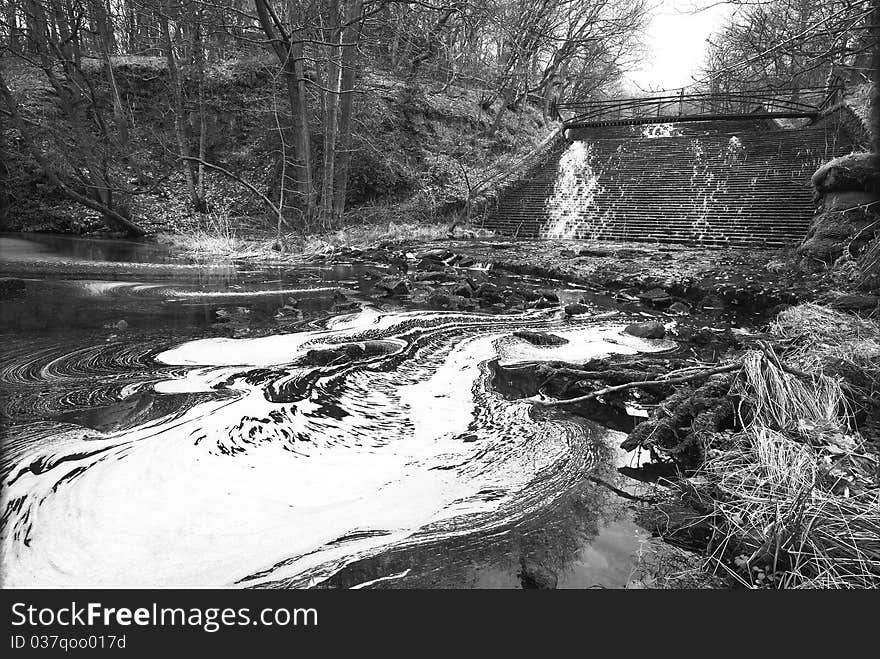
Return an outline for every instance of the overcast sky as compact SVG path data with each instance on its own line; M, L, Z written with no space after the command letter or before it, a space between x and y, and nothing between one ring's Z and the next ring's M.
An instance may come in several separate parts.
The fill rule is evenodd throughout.
M696 13L690 13L694 6L708 6L713 0L655 0L658 5L647 29L646 40L647 52L642 70L629 74L630 80L645 90L674 88L684 86L692 82L693 76L699 76L699 71L704 61L706 39L723 24L732 10L729 5L721 5Z

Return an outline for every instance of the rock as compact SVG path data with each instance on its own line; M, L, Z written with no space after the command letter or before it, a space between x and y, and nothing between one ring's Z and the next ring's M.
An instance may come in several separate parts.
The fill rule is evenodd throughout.
M558 584L558 577L553 571L540 564L522 560L519 575L523 589L555 589Z
M426 298L426 302L433 306L448 309L452 307L454 303L451 297L448 293L441 291L434 291Z
M491 304L503 302L505 298L501 293L496 285L489 282L484 282L478 286L475 292L475 296L479 298L486 303Z
M421 258L416 265L416 270L435 270L443 266L442 262L438 260L431 259L425 258Z
M477 302L471 298L454 295L451 298L453 304L453 308L457 308L460 310L468 311L477 309Z
M716 310L720 310L724 309L726 305L719 297L711 295L706 295L698 304L698 306L703 309Z
M129 325L126 320L123 319L113 324L113 327L120 330L124 330L128 328Z
M880 307L880 296L874 295L862 295L842 294L834 297L828 300L827 304L834 309L856 311L868 311Z
M579 251L578 255L582 257L592 257L596 258L607 257L614 255L613 250L601 248L586 248Z
M811 177L811 183L818 194L823 195L828 192L853 191L880 192L880 156L870 153L855 153L836 158L822 165Z
M419 258L426 259L435 261L444 262L453 257L454 253L446 249L437 249L433 250L430 250L421 254Z
M437 283L455 281L456 277L453 275L440 270L435 270L416 274L414 278L416 281L432 283Z
M706 346L715 343L719 343L721 340L717 334L710 329L703 327L692 335L691 340L694 344L701 346Z
M549 333L526 330L514 331L513 336L525 340L534 345L544 346L551 345L563 345L569 343L568 339Z
M880 193L873 192L853 191L844 191L840 192L829 192L824 195L823 200L823 209L826 211L839 211L875 203L880 199Z
M542 298L532 302L528 304L528 308L533 309L541 309L552 308L557 306L557 304L551 301Z
M830 265L847 250L854 254L858 253L861 247L874 237L874 232L870 231L869 227L880 220L880 214L860 207L842 211L828 211L818 214L813 220L806 237L796 252L803 259L810 259ZM859 236L858 244L853 244L854 236Z
M474 292L470 285L466 282L461 282L452 289L452 293L455 295L466 298L471 298Z
M664 290L660 288L655 288L637 295L638 298L642 303L651 305L657 307L668 305L672 300L668 293Z
M590 312L591 308L583 304L575 303L564 306L564 310L566 315L571 316L584 314Z
M559 301L558 294L553 290L547 289L543 289L538 293L545 299L552 302L558 303Z
M342 348L342 350L349 359L356 359L365 355L365 349L361 345L355 344L345 344Z
M635 323L628 325L625 329L625 333L642 338L656 339L660 339L664 337L666 333L664 325L657 321L648 321L646 322Z
M334 305L333 309L332 309L334 313L341 313L358 311L361 307L360 303L356 302L351 302L349 303L343 303Z
M682 302L674 302L669 306L668 311L675 314L686 315L690 313L690 307L686 304Z
M410 290L410 287L407 281L403 279L387 278L376 284L377 288L387 291L387 294L391 296L403 296L409 294Z
M336 362L345 362L351 360L343 350L327 348L318 348L307 351L304 360L307 364L317 366L324 366Z

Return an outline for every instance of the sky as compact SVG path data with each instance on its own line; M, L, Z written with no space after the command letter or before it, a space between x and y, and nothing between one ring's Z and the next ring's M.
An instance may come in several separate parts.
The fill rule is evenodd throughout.
M656 0L657 7L646 31L645 43L647 50L643 68L629 74L628 79L637 87L646 90L669 89L685 86L692 82L694 76L699 77L699 71L704 61L706 39L723 24L732 11L731 6L724 4L696 13L690 13L695 6L707 6L714 0Z

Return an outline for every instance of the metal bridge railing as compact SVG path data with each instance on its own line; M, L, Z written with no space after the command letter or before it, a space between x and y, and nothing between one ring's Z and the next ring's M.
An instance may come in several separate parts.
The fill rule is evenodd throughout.
M557 115L568 127L610 123L648 123L656 121L696 120L702 118L744 118L757 116L776 117L812 117L817 115L837 91L826 87L817 88L744 90L719 93L686 93L682 89L679 93L633 98L615 98L573 103L558 103L555 107Z

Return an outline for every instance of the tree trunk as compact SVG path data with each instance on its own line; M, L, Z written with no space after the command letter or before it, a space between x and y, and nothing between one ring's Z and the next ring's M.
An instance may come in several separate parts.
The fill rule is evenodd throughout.
M129 159L129 141L128 121L123 106L111 60L111 53L113 41L113 34L104 0L94 0L93 7L101 52L104 62L105 73L110 87L113 109L114 124L118 132L120 144L126 152L126 158Z
M275 15L269 0L254 0L258 21L281 64L286 83L293 127L293 144L297 186L304 219L304 223L307 227L315 213L315 196L312 183L310 138L308 122L308 105L305 86L304 49L301 33L303 29L295 30L291 27L291 33L287 33ZM298 15L298 9L294 0L289 0L290 16ZM282 177L282 189L285 182Z
M880 0L873 0L872 14L869 19L872 45L871 59L872 79L872 90L870 104L870 113L869 120L871 132L872 146L874 153L880 156Z
M204 200L199 195L196 186L194 167L185 123L185 114L182 84L178 67L169 25L169 18L167 12L167 5L163 3L160 13L160 21L170 84L172 88L172 99L176 139L179 151L179 156L184 160L183 165L187 187L193 208L202 213L206 211Z
M322 178L320 219L325 229L331 227L333 220L335 166L337 131L337 118L339 106L340 79L339 8L338 0L329 0L328 15L328 25L325 38L328 53L325 97L324 130L324 152Z
M336 170L335 195L333 207L334 216L338 221L344 213L347 190L348 176L351 159L351 130L356 72L357 45L360 39L362 24L363 0L351 0L350 10L347 15L343 39L341 90L340 102L338 152Z

